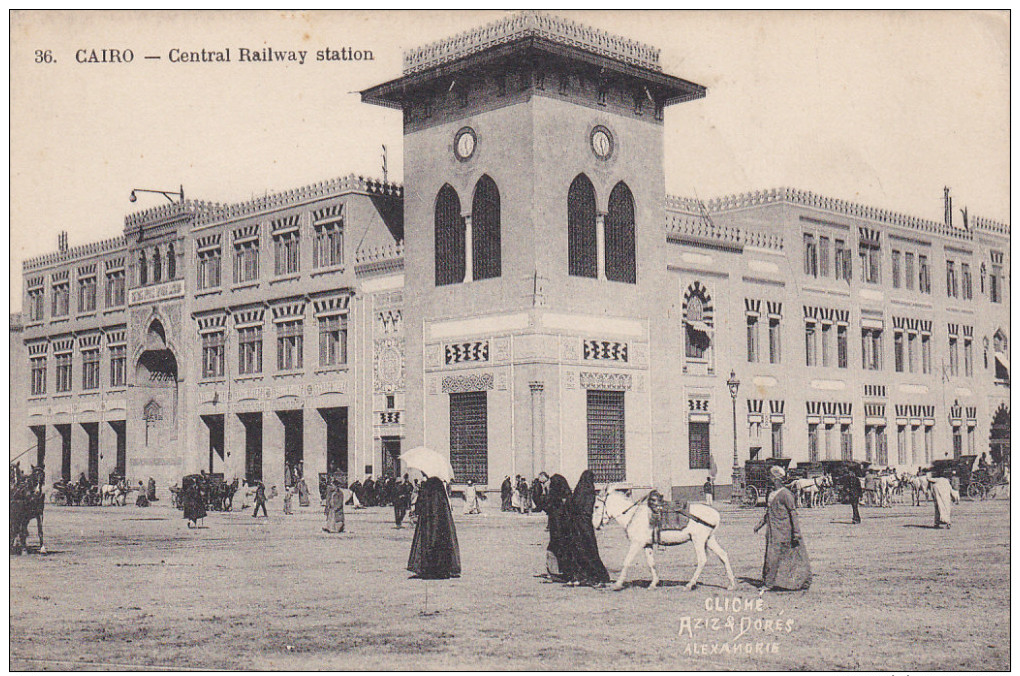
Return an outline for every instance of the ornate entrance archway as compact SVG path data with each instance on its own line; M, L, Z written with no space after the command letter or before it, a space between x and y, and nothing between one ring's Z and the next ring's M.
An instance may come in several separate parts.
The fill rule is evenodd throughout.
M1010 463L1010 412L1009 407L1005 404L1001 404L995 414L992 421L990 435L990 454L993 461L997 464L1001 462Z

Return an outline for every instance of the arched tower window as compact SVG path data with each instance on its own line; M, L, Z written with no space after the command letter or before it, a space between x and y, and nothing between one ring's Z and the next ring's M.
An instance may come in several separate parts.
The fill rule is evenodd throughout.
M595 188L585 174L580 174L573 181L568 192L568 275L593 278L597 277L596 208Z
M162 278L162 262L160 252L158 247L156 247L153 254L152 261L152 281L156 283L160 282Z
M144 285L148 283L148 271L147 258L144 250L139 252L139 260L138 279L139 285Z
M176 261L175 248L172 242L167 247L167 280L174 280L176 277Z
M713 322L713 307L711 299L706 290L699 282L694 282L687 290L684 296L683 309L684 316L685 352L687 357L697 359L707 359L710 347Z
M607 280L636 284L635 239L635 208L632 194L625 182L618 182L610 195L605 227L605 265Z
M501 273L501 230L500 193L494 181L487 175L483 175L477 182L472 202L472 265L473 279L478 280L499 277Z
M456 192L448 183L439 190L435 206L435 284L439 286L462 282L465 274L465 236L460 201Z

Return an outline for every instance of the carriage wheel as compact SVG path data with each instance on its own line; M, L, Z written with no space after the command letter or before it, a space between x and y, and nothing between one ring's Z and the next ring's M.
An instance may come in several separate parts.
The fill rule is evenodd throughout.
M746 508L752 508L757 506L759 495L757 489L753 486L746 486L742 498L742 505Z
M968 487L967 494L971 499L984 499L985 491L983 484L979 482L971 482Z

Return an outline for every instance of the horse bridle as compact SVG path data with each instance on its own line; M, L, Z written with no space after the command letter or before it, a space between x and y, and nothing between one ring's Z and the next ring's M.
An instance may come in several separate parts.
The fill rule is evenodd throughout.
M606 504L609 493L608 489L603 496L598 501L601 505L602 511L599 525L595 528L599 531L606 522ZM618 515L611 517L612 518L616 518L624 516L630 511L648 499L651 493L649 493L635 501Z

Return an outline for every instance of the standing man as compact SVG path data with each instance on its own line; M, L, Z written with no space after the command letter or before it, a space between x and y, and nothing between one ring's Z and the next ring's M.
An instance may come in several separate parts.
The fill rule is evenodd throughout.
M704 498L706 504L711 506L713 504L714 496L714 488L711 476L708 476L703 486Z
M405 517L410 504L412 488L409 482L409 475L405 474L402 481L397 484L394 491L394 498L393 502L395 525L398 529L402 528L402 523Z
M512 487L510 477L507 475L501 485L501 511L508 512L506 511L511 511L511 499L513 490Z
M859 478L854 471L848 469L845 475L841 478L841 482L846 492L852 508L852 524L861 524L861 517L859 511L859 503L863 493L862 485Z
M266 506L266 494L263 482L259 481L256 490L254 498L255 504L253 515L253 517L258 517L259 508L261 507L264 517L268 517Z
M766 510L761 521L754 528L754 533L766 527L766 547L763 569L762 589L771 590L780 589L794 591L808 589L812 578L809 559L803 542L793 494L785 485L786 473L782 467L775 465L769 468L775 490L768 497Z
M465 504L464 513L465 515L481 513L478 494L477 490L472 481L469 480L465 489Z
M544 511L544 498L546 483L549 479L547 475L543 472L532 482L531 491L532 500L536 512Z

